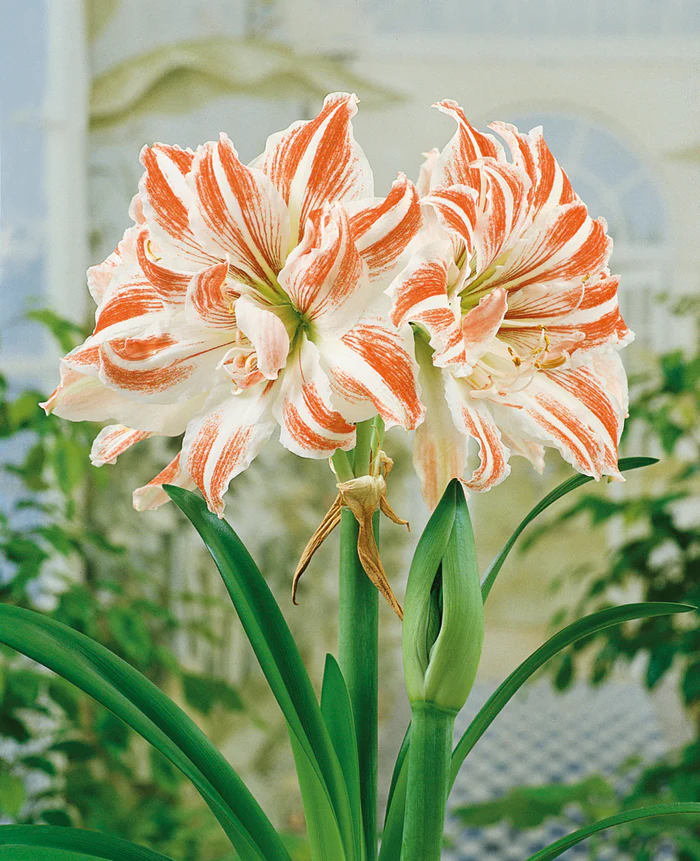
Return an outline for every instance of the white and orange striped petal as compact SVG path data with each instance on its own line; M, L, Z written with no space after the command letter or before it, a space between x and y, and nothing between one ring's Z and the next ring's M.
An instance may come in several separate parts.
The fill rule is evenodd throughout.
M435 353L434 362L439 368L453 365L463 371L466 366L467 358L461 324L460 300L458 296L451 298L448 293L452 256L451 242L439 240L425 245L415 253L406 267L390 286L388 292L393 300L391 318L395 326L402 327L409 323L417 323L426 330Z
M236 301L235 310L238 328L250 341L255 350L258 368L267 380L275 380L286 363L290 347L290 338L283 322L274 312L262 306L251 297L244 295Z
M189 424L183 441L182 454L183 467L202 493L210 509L222 518L224 507L223 497L231 480L246 469L258 454L271 435L276 425L272 412L272 390L274 383L265 382L234 394L228 381L213 389L202 410Z
M118 457L134 445L152 436L151 432L132 429L122 424L105 426L95 439L91 448L90 459L94 466L101 466L116 463Z
M194 490L197 486L191 477L182 466L182 456L179 452L172 461L153 479L145 485L133 491L133 506L138 511L154 510L171 500L163 488L165 484L177 486L189 490Z
M42 406L46 412L71 421L116 421L136 430L168 436L176 436L183 433L190 419L201 408L205 398L201 394L183 402L171 405L149 404L133 401L127 396L106 387L97 375L81 373L62 362L61 371L61 383Z
M288 205L291 218L293 242L302 236L307 220L313 211L328 203L336 201L349 201L373 196L373 181L371 169L365 155L353 136L351 120L356 113L358 99L354 94L334 93L326 97L321 112L312 120L293 123L288 129L269 137L264 152L253 164L268 175Z
M479 492L487 491L505 479L510 474L509 458L510 452L503 442L501 432L493 416L490 403L483 399L473 397L473 389L466 380L446 375L445 382L446 397L455 425L462 434L476 441L478 449L479 464L464 483L467 488Z
M473 167L474 162L483 158L490 158L505 162L505 155L502 146L493 135L481 133L469 123L462 108L453 100L442 100L432 106L453 118L457 123L457 131L435 160L431 172L431 188L460 184L464 184L479 190L481 181L479 170Z
M529 438L558 449L564 458L580 472L598 479L605 475L621 480L618 465L618 445L627 411L626 378L617 352L586 357L579 366L569 370L555 370L537 373L527 389L504 398L503 405L513 411L518 411L513 420Z
M200 148L194 159L188 181L194 201L190 211L190 223L199 242L215 258L228 260L233 278L253 286L263 283L275 291L277 274L284 264L290 242L290 224L286 205L279 192L264 172L241 164L232 142L223 133L217 143L209 143Z
M416 428L423 419L425 411L419 397L417 373L410 330L399 331L382 317L365 317L339 341L319 342L323 367L329 376L337 408L348 421L356 422L368 419L378 413L388 427L399 425L408 430Z
M331 456L336 449L348 450L354 446L355 428L334 407L329 379L321 366L318 348L308 338L302 337L298 346L290 357L282 377L278 395L274 408L274 413L281 427L280 442L293 453L309 458L326 458Z
M416 356L419 367L419 380L422 401L426 409L425 419L416 429L413 446L413 463L420 482L421 492L426 503L431 511L437 506L449 482L454 478L462 479L467 465L467 439L456 427L446 399L445 385L448 372L435 366L432 362L430 348L419 337L416 341Z
M415 187L403 174L399 174L386 198L375 198L347 204L346 209L350 217L350 230L357 248L368 269L370 280L388 282L396 272L411 242L415 239L422 222L418 193Z
M296 310L305 320L312 338L318 337L335 339L341 337L352 328L371 304L379 292L371 282L368 269L355 244L348 216L343 207L334 203L315 210L308 219L302 240L290 255L284 268L279 275L279 282Z
M199 266L213 263L193 234L190 224L190 216L195 204L194 195L186 180L191 170L195 153L174 146L157 143L150 147L144 147L141 153L141 161L146 171L138 184L143 213L150 235L157 245L160 252L170 260L177 260L181 268L195 271Z

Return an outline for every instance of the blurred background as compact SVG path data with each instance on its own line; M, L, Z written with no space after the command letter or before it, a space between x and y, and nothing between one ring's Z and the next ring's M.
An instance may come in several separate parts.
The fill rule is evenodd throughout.
M528 531L520 553L509 560L489 601L484 659L463 725L501 680L554 630L593 609L635 599L700 601L698 470L698 324L700 273L700 0L352 0L85 0L0 0L0 348L3 356L0 395L0 600L41 610L95 637L136 665L192 712L244 776L300 860L307 857L302 813L283 724L209 562L173 510L136 515L129 494L166 463L168 443L156 441L123 456L117 467L91 468L87 453L97 429L45 418L36 404L57 384L57 357L81 339L92 314L84 270L110 253L127 225L127 210L141 171L137 156L143 144L159 141L194 147L226 130L245 161L260 153L268 134L316 113L326 92L351 89L362 99L355 131L374 168L378 194L386 193L398 169L416 177L423 152L448 140L454 128L430 103L445 96L459 100L476 126L501 118L527 130L538 124L593 216L605 216L615 243L612 270L622 274L620 305L637 341L624 352L634 400L623 453L660 456L659 466L629 474L625 485L586 485ZM455 861L518 861L564 833L619 806L654 800L700 800L700 628L697 617L613 629L563 657L513 702L480 742L454 792L444 857ZM27 661L0 650L0 821L45 822L108 830L191 861L218 861L227 857L215 823L177 773L107 712ZM295 560L335 494L326 464L299 460L271 444L250 472L235 481L226 512L270 581L318 683L325 651L334 650L335 544L328 542L303 579L298 609L288 599ZM484 568L534 502L570 473L553 455L542 478L516 463L508 483L470 501ZM392 506L414 526L410 540L389 524L382 536L384 561L398 595L402 592L411 548L427 516L411 476L408 439L390 434L387 449L397 463L389 489ZM700 859L700 831L646 825L570 851L565 858ZM409 712L400 677L400 627L389 610L382 616L381 767L385 788Z

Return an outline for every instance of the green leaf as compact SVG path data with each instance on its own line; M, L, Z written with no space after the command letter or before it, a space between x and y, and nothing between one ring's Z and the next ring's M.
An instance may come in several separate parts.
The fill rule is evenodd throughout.
M355 826L356 836L356 846L361 847L364 858L363 824L358 750L352 706L347 686L340 667L332 655L327 653L322 686L321 710L347 784L352 814L352 820Z
M309 677L289 628L276 601L254 561L231 526L208 510L203 499L191 492L174 486L164 485L164 489L196 528L210 553L221 575L250 643L291 731L329 796L348 857L357 858L359 849L353 849L355 832L353 823L348 789Z
M608 781L598 775L593 775L575 784L516 787L503 796L491 801L452 809L452 815L456 816L465 827L480 828L507 820L513 828L524 830L537 827L550 818L562 815L568 806L576 803L582 807L588 818L609 813L618 806L616 794Z
M69 352L89 334L83 327L62 317L49 309L30 310L26 315L27 318L40 323L51 333L56 340L63 353Z
M411 724L409 723L403 738L401 746L398 752L393 771L388 794L387 799L385 818L385 830L386 832L387 822L391 809L392 803L403 766L408 754L410 744L411 730Z
M238 692L234 687L219 679L211 677L182 673L183 694L188 704L202 713L208 716L216 705L220 705L231 711L240 711L244 709L244 704Z
M700 816L700 803L688 802L684 803L655 805L640 809L622 812L580 829L562 838L549 846L529 857L526 861L551 861L561 855L569 848L581 842L590 836L611 827L654 817L678 815L685 815Z
M323 785L315 768L305 750L290 728L289 733L303 804L312 857L316 861L346 861L347 856L344 847L336 816L328 793Z
M498 688L478 713L458 743L453 753L451 776L451 786L465 758L503 708L526 681L552 657L575 642L609 627L629 621L694 611L698 609L682 604L650 602L626 605L606 609L580 619L558 632L523 662Z
M405 738L399 755L400 763L398 759L392 780L393 791L390 803L388 803L379 856L379 861L399 861L403 836L408 775L408 762L409 738L408 733Z
M517 527L502 549L490 565L482 581L482 595L485 602L504 563L522 532L536 517L561 498L576 489L594 480L590 476L576 475L563 482L543 498L526 516ZM658 459L646 457L622 458L617 465L621 472L642 468L658 463Z
M209 805L243 859L257 860L271 858L289 858L269 821L232 767L188 716L159 689L139 672L98 643L60 623L33 611L0 604L0 641L58 673L112 711L154 746L192 781Z
M20 812L25 800L25 793L23 784L21 779L3 771L0 775L0 814L10 817L15 817Z
M111 835L77 829L52 826L6 825L0 827L0 846L4 847L0 853L4 861L35 861L38 857L57 860L77 856L102 859L109 861L172 861L168 857L158 852ZM35 849L23 854L19 850L28 847L41 847L42 851L39 855ZM51 852L52 849L66 851L59 854Z

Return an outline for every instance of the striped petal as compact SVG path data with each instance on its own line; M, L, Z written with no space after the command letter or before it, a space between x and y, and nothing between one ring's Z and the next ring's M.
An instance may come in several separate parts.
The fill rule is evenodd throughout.
M102 429L94 441L91 449L90 458L93 465L98 467L107 464L114 464L122 453L137 443L152 436L150 432L136 430L120 424L106 426Z
M167 404L184 401L211 389L226 373L217 370L217 366L234 341L235 335L233 331L207 329L188 323L182 315L168 322L167 327L135 337L112 339L100 347L100 377L105 384L132 399Z
M191 212L192 226L202 245L215 257L228 259L233 277L251 285L261 282L275 288L277 274L282 267L289 246L290 232L287 208L280 194L266 175L260 170L242 165L233 145L226 135L222 134L218 143L209 143L200 148L194 160L189 181L197 205Z
M367 265L371 280L389 280L400 262L409 244L415 237L421 225L422 219L416 188L403 174L399 174L386 198L352 203L346 207L350 217L350 230L360 255Z
M205 397L201 395L174 405L147 404L136 402L105 386L97 376L85 374L75 370L62 363L61 370L61 383L42 406L46 412L71 421L116 421L136 430L170 436L177 436L183 432L192 416L200 409Z
M564 458L580 472L598 479L604 474L620 478L618 467L618 444L627 410L626 377L617 353L590 356L577 368L538 373L525 391L509 395L503 404L511 409L511 421L519 426L528 437L558 449Z
M189 424L183 441L182 456L185 469L202 493L210 510L223 518L224 505L223 496L231 480L246 469L257 455L271 435L276 425L271 413L271 383L261 384L232 395L230 382L218 386L212 391L203 409Z
M469 124L462 108L452 100L444 100L432 105L442 112L454 118L458 127L456 133L437 158L432 168L431 187L465 184L479 190L481 179L478 168L474 168L472 163L482 158L488 157L505 162L503 148L497 140L491 135L481 133Z
M521 288L531 284L557 280L566 281L586 279L601 272L606 266L612 250L612 240L606 235L606 224L602 219L594 220L589 217L585 205L577 202L561 206L550 214L544 224L536 223L530 227L510 253L505 264L488 283L493 287L501 285L510 289Z
M399 328L410 322L420 324L428 333L431 345L435 351L434 362L438 367L466 366L467 358L460 320L459 297L450 300L448 293L448 276L452 260L452 245L444 240L425 244L414 254L409 264L394 281L388 291L392 299L391 320Z
M479 198L479 212L474 230L474 247L476 254L476 275L480 282L490 267L498 265L500 259L505 252L509 252L508 263L513 253L511 250L519 240L528 217L528 195L530 188L530 181L526 173L515 165L499 162L493 159L486 159L477 166L482 187Z
M249 339L256 351L257 367L267 380L275 380L286 362L290 346L290 339L284 324L275 313L263 307L249 296L245 295L236 301L235 310L238 328Z
M227 263L219 263L200 271L191 277L187 290L185 301L185 312L188 319L193 323L202 325L208 328L230 330L235 326L235 320L231 299L225 291L229 267Z
M157 243L162 253L179 261L184 268L187 264L195 266L211 262L191 230L190 215L195 205L195 199L186 179L191 170L194 154L188 150L183 150L178 147L158 143L150 147L144 147L141 153L141 159L145 172L139 184L140 196L146 221L151 235Z
M575 288L570 288L569 292L574 295L578 291L580 298L567 314L544 321L540 316L539 323L546 326L548 337L553 341L567 341L575 344L575 348L586 351L604 346L619 349L631 342L635 336L627 327L621 315L617 298L619 278L603 274L596 279L591 279ZM522 338L527 329L527 320L522 318L522 313L511 321L510 308L504 326L504 333L509 339ZM514 300L535 289L534 285L512 294ZM558 290L556 294L563 294L563 298L557 297L563 304L567 290Z
M495 122L489 124L489 128L495 131L506 141L514 162L525 170L532 182L529 204L530 221L534 221L541 212L547 212L560 205L578 200L567 176L552 154L544 140L542 127L536 127L528 134L519 133L516 127L507 123Z
M355 444L355 428L345 420L333 406L329 378L321 367L318 348L304 336L294 354L289 360L282 377L279 395L275 403L274 412L281 427L280 442L295 454L312 458L326 458L331 456L336 449L351 449Z
M189 282L192 277L191 266L188 262L189 269L185 270L177 268L180 261L179 257L175 259L174 268L163 264L163 257L159 255L151 239L150 232L144 228L139 233L136 243L136 251L139 267L157 295L166 303L170 305L178 305L184 302Z
M468 260L471 256L473 245L473 237L478 215L477 209L478 197L476 190L465 185L456 185L437 189L422 199L421 204L425 206L430 206L435 212L441 225L447 230L462 239Z
M434 367L430 347L419 337L415 343L422 400L426 408L425 419L416 430L413 447L413 462L420 481L422 495L430 510L434 510L452 477L462 479L467 463L467 440L457 429L446 401L445 376L447 371Z
M499 288L481 299L478 305L470 310L464 317L462 321L462 330L467 362L473 366L486 353L500 329L508 308L508 294L504 289Z
M479 451L479 465L473 472L469 479L464 481L465 486L473 491L482 492L488 490L505 479L510 473L509 459L510 453L503 442L501 433L491 411L489 403L484 400L472 397L472 389L466 381L446 375L446 395L455 425L462 434L476 441Z
M352 132L351 120L357 111L357 96L345 93L334 93L326 97L321 112L313 120L293 123L287 130L268 137L265 153L253 163L268 175L288 205L292 223L292 236L302 236L306 222L313 211L328 202L353 200L373 196L372 173L364 153L356 142Z
M153 479L149 483L133 491L133 506L138 511L153 510L170 501L170 498L163 489L164 484L174 485L190 490L195 489L196 484L182 466L182 460L181 453L178 453L174 459Z
M330 204L314 211L308 219L301 243L292 251L279 277L279 281L295 308L311 325L313 333L324 338L339 338L349 331L367 309L377 292L370 280L367 268L355 245L347 213L339 204Z
M400 425L406 429L415 429L423 419L425 410L420 401L417 380L417 368L413 355L413 340L410 330L398 331L381 317L366 317L339 341L320 343L323 365L329 376L337 408L347 420L356 422L368 419L378 413L388 426Z

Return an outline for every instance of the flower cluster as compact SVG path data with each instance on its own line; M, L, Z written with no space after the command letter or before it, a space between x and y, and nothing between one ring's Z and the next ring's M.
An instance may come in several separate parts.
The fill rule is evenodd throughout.
M114 421L94 440L93 463L111 463L130 446L154 434L182 437L181 452L150 483L134 492L138 509L154 508L168 500L162 484L199 488L212 511L223 514L223 496L232 478L247 468L279 425L281 443L295 454L322 459L355 446L355 424L379 415L387 425L415 429L415 459L426 501L433 507L450 479L467 473L470 438L478 444L479 463L464 483L473 490L486 490L507 476L510 453L524 456L541 469L545 446L554 446L580 473L617 476L617 447L627 406L626 383L617 350L631 339L617 306L617 280L606 268L612 245L603 220L592 220L536 128L527 135L502 122L490 126L506 144L473 128L453 101L437 105L457 121L457 133L442 151L429 153L416 186L400 173L386 198L374 198L372 171L350 128L357 97L341 93L328 96L318 116L270 137L263 154L246 167L226 135L193 151L161 144L144 148L141 158L145 171L130 211L133 223L112 255L88 272L89 289L98 306L93 334L62 360L60 384L44 408L70 420Z

